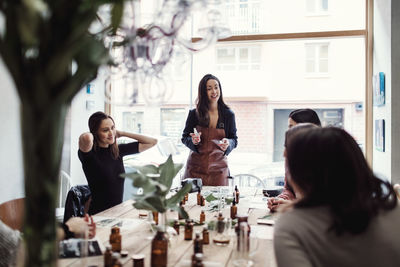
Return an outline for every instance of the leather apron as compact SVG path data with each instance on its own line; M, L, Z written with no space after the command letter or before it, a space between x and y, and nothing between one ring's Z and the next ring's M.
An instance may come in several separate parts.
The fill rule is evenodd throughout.
M227 158L224 153L218 145L219 141L226 137L224 129L208 128L200 126L196 126L197 132L201 132L201 143L197 146L199 153L191 150L188 158L185 171L184 178L201 178L204 186L224 186L228 185L228 178L229 172Z

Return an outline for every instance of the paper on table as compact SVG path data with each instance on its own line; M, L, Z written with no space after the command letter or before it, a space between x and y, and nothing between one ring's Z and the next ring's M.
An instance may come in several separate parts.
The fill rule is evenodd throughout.
M96 227L102 227L106 228L107 227L111 228L116 226L122 229L132 229L137 227L144 223L144 221L140 219L119 218L111 217L93 216L95 224L96 222Z

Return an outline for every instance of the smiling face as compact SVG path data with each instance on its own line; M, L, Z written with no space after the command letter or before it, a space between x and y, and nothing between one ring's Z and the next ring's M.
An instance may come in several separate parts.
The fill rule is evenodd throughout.
M220 96L220 90L219 85L217 81L213 79L211 79L207 81L206 86L207 90L207 94L208 100L210 104L219 102L218 101Z
M107 147L110 145L114 144L116 135L116 131L114 123L110 118L109 118L102 120L98 130L97 135L98 143L100 147Z

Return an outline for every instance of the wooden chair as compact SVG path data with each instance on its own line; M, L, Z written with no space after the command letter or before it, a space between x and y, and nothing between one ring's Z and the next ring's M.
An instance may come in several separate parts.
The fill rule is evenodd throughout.
M12 229L22 231L24 220L24 216L25 198L17 198L19 199L14 199L0 204L0 217L1 221L7 225Z
M393 187L399 200L400 200L400 184L394 184L394 186Z

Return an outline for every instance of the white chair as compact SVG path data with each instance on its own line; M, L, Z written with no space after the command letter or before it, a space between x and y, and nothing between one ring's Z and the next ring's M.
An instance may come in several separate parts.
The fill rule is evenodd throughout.
M265 189L266 187L264 182L258 177L254 175L250 174L236 174L238 175L234 175L232 180L233 186L237 185L239 187L249 187Z

